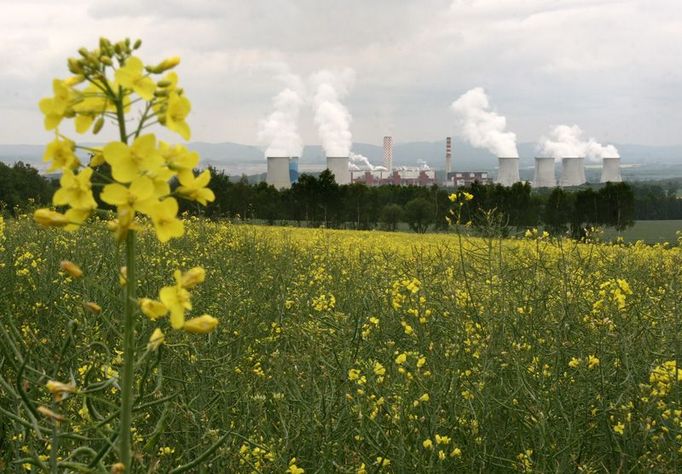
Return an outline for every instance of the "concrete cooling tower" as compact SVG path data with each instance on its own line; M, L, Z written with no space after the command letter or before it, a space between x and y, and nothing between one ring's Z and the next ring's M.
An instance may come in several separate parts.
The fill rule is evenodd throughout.
M533 182L533 187L537 188L546 187L556 187L555 166L555 160L551 157L535 157L535 170Z
M562 159L562 169L560 181L560 186L565 187L574 186L578 186L586 183L584 163L584 157L566 157Z
M268 185L271 185L278 189L283 189L281 188L289 189L291 186L289 157L267 157L267 176L266 181Z
M349 184L350 182L349 157L327 157L327 168L334 174L336 183L340 185Z
M612 182L622 182L622 179L620 169L620 157L604 157L602 160L603 165L600 183Z
M496 183L506 186L511 186L515 183L520 181L519 172L519 157L498 157L498 173Z

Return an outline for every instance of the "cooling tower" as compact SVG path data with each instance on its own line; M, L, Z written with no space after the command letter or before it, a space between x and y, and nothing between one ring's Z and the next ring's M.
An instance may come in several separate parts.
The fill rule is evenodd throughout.
M519 157L498 157L498 173L496 183L506 186L510 186L520 181L519 174Z
M347 157L327 157L327 168L334 174L336 183L342 185L350 183L349 158Z
M445 163L445 167L446 175L452 171L452 148L451 137L446 137Z
M298 162L298 157L291 157L289 163L289 172L290 182L293 183L298 182L299 175Z
M385 136L383 141L384 161L384 165L388 172L392 171L392 136Z
M288 189L291 187L291 183L289 167L289 157L267 157L267 177L266 181L268 185L271 185L278 189L284 188Z
M533 187L537 188L544 187L556 187L555 166L555 160L551 157L535 157L535 170L533 182Z
M620 171L620 157L604 157L602 160L603 165L600 183L612 182L622 182L622 179Z
M562 159L562 171L560 181L560 186L564 187L573 186L578 186L586 183L584 164L584 157L566 157Z

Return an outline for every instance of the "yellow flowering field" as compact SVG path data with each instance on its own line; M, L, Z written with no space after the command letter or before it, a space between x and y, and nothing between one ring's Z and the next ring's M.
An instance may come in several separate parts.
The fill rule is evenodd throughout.
M151 306L137 313L135 389L131 425L134 472L618 472L679 472L682 453L682 407L677 360L680 354L681 251L673 246L578 244L531 232L522 240L472 237L260 227L184 218L184 236L161 244L152 227L137 231L137 291L149 304L177 268L192 294L188 317L210 313L221 323L201 337L172 329L172 305L160 295L171 316L156 316ZM0 223L0 284L5 292L0 304L0 456L3 472L96 472L115 472L118 400L120 395L122 292L120 269L126 258L103 221L65 234L57 229L41 229L28 217ZM204 268L205 280L198 287L188 283L191 268ZM152 335L161 326L167 333L155 341ZM75 262L81 274L61 263Z

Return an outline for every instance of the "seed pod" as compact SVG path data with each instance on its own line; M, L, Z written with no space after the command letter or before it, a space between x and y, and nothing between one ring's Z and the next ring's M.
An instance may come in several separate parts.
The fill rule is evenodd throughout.
M104 124L104 119L101 115L95 123L93 129L93 134L97 135L102 128Z

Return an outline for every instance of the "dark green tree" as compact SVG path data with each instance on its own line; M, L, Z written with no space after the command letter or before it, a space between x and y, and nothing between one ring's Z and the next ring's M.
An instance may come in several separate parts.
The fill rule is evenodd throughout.
M420 197L408 201L405 206L404 213L404 217L410 228L417 233L425 233L433 221L434 211L434 207L427 199Z

